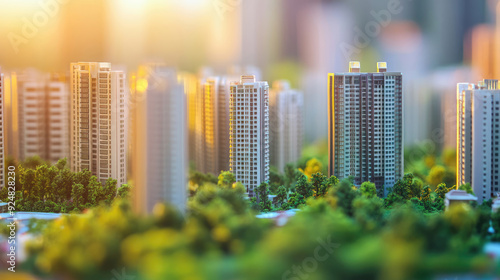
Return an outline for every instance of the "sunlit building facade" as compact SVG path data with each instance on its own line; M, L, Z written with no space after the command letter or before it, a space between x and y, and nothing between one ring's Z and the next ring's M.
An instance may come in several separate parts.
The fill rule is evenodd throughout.
M223 77L212 77L206 79L202 85L200 95L198 100L200 109L197 111L200 124L199 128L201 132L197 134L198 152L196 156L196 167L198 171L205 173L210 173L217 175L222 171L227 171L229 168L229 82Z
M71 155L71 171L89 170L103 183L109 178L116 179L119 186L127 182L126 169L127 129L126 117L127 113L127 88L125 72L119 71L112 71L110 63L85 62L71 63L71 141L70 145Z
M184 92L183 80L177 78L176 71L161 65L146 65L140 67L148 70L143 72L147 75L137 78L146 80L147 87L132 89L131 120L131 151L132 179L134 186L134 208L143 213L150 213L157 203L166 202L175 206L182 211L186 209L187 191L188 149L188 136L186 96Z
M328 75L328 79L329 145L329 174L341 179L353 176L355 186L367 181L375 183L378 189L383 189L385 194L403 174L403 109L402 74L398 72L388 72L386 63L378 62L378 72L372 73L360 73L360 62L350 62L348 73L337 73Z
M69 101L70 103L69 83L68 78L62 74L45 74L32 70L28 70L17 74L16 86L18 99L17 117L19 125L19 156L21 160L34 156L39 156L43 159L48 160L54 163L63 158L69 158L70 154L70 120Z
M287 163L295 163L301 157L303 134L303 97L302 93L291 88L289 82L285 80L274 81L270 96L270 156L271 164L278 168L279 172L283 172Z
M256 81L255 76L241 76L240 82L231 82L230 87L229 110L230 114L229 121L229 170L235 175L236 181L240 182L245 186L250 197L254 196L254 189L263 182L269 182L269 168L270 164L269 145L270 138L269 133L269 87L267 82L261 81Z
M197 103L199 87L200 87L198 79L194 74L186 72L182 72L178 74L183 84L184 88L184 92L186 96L187 108L187 116L188 138L188 148L189 162L196 164L196 124L198 120L197 117Z
M475 195L478 197L478 203L489 199L500 190L500 170L499 165L500 158L499 154L500 142L500 90L498 87L498 80L486 80L486 79L477 84L465 83L458 83L457 88L457 179L458 186L462 185L466 183L470 183Z

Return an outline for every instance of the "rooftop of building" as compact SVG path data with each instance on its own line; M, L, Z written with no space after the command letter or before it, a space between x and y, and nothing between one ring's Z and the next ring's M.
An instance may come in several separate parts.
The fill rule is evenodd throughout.
M387 62L377 62L377 72L361 72L361 63L358 61L350 61L349 64L349 72L330 73L330 75L354 75L369 74L373 74L394 75L402 75L402 73L400 72L394 71L390 71L389 73L388 69Z
M231 86L246 85L263 84L268 85L267 81L256 81L256 79L255 75L243 75L240 77L240 81L232 81L230 84Z
M500 90L498 86L498 80L494 79L482 79L484 80L478 82L477 84L471 83L458 83L457 87L458 87L459 91L462 86L462 90Z
M461 190L451 190L451 191L445 194L445 198L449 200L451 200L458 201L456 200L465 201L477 201L478 198L475 196L471 194L469 194L465 191Z

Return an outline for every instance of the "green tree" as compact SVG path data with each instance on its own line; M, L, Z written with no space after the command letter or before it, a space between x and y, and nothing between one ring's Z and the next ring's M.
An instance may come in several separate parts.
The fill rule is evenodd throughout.
M60 170L62 170L66 168L67 162L67 158L62 158L64 159L59 159L55 165L56 168Z
M435 191L439 198L443 199L445 198L445 194L449 192L453 188L449 188L445 186L447 185L443 183L440 184L439 183Z
M122 184L120 188L118 189L117 196L122 199L128 199L130 198L131 190L131 186L127 184Z
M469 194L475 195L472 188L470 183L467 183L460 185L458 189L460 190L464 190L465 191Z
M343 179L337 185L332 188L331 194L336 202L336 206L342 210L345 214L352 217L354 213L353 202L360 194L357 190L353 189L352 182L348 179Z
M414 179L410 182L407 183L409 183L410 197L412 198L416 198L420 199L421 191L422 193L423 184L422 180L421 180L418 178L412 178Z
M211 183L216 184L218 179L214 175L210 173L204 174L200 172L195 171L190 174L189 181L193 184L200 186L201 186L205 183Z
M85 201L87 200L86 196L86 192L85 187L81 184L79 184L75 183L72 187L72 199L75 206L81 210L83 210L84 205L88 202Z
M360 187L360 191L362 196L368 198L378 197L377 196L377 192L376 185L373 183L366 181L368 182L363 182Z
M91 172L89 170L85 169L84 170L77 172L74 175L74 181L76 184L80 184L84 186L88 186L89 183L92 176Z
M284 179L279 173L272 169L271 169L269 174L270 178L269 189L270 193L275 194L277 191L279 187L283 185L285 180Z
M339 182L338 178L332 175L328 180L328 184L331 188L332 187L338 184Z
M117 195L117 181L116 179L108 178L105 183L105 185L102 189L101 195L99 197L99 201L103 201L108 205L110 205ZM128 184L123 184L122 187L124 186L128 189Z
M263 212L268 212L272 210L272 206L271 201L270 201L268 196L269 194L269 190L268 185L266 182L262 182L257 188L256 192L257 194L257 201L259 205L259 210Z
M292 192L289 197L288 201L288 205L292 208L298 208L301 206L306 204L306 201L302 195L296 192Z
M54 179L52 185L53 183L52 189L55 190L56 196L56 201L60 203L61 202L70 200L71 198L72 187L74 182L74 173L73 173L68 169L61 169Z
M87 204L88 202L91 206L95 206L99 203L100 194L103 193L103 189L102 185L98 180L96 176L91 176L90 181L86 188L83 197L84 195L84 200L83 204Z
M22 193L24 199L29 200L33 196L33 191L35 183L35 171L32 169L26 169L22 166L19 166L19 175L20 189Z
M304 201L305 200L313 195L313 191L312 187L307 178L305 175L301 174L298 179L295 189L296 192L303 197Z
M320 172L316 172L318 173L314 173L311 177L311 186L313 190L313 195L316 197L320 197L325 196L327 192L329 187L329 182L327 176L324 175Z
M288 203L288 191L286 187L284 186L280 186L278 189L276 199L276 208L280 209L281 210L288 210L290 207Z
M227 188L231 188L236 181L234 174L229 171L222 171L218 177L218 186Z
M422 190L421 195L421 200L425 203L430 203L431 201L431 190L429 186L425 186Z
M50 184L48 174L48 168L45 164L41 164L36 167L35 172L35 179L34 183L33 194L41 200L45 200L45 196L48 192L48 188L46 187Z
M51 164L48 164L44 161L38 156L32 156L34 157L29 157L25 159L22 163L22 166L29 169L35 169L39 166L43 164L49 165Z

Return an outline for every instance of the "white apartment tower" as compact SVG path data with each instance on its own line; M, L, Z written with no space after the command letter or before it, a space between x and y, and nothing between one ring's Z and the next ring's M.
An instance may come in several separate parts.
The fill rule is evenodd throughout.
M458 83L457 88L457 179L458 186L466 183L470 183L473 190L478 199L478 204L493 197L491 196L500 190L500 183L499 176L500 170L499 165L500 158L499 154L500 142L500 91L497 80L483 80L476 85L468 83Z
M230 113L229 128L229 169L235 176L237 181L246 186L248 195L254 197L254 189L262 183L269 181L269 106L269 87L267 82L261 81L257 82L254 76L241 76L240 82L231 82L230 87L230 94L229 109Z
M271 164L277 167L279 171L283 172L287 163L294 163L300 158L302 149L303 129L303 96L301 92L291 89L288 81L284 80L274 81L270 96L270 140L271 146L270 153Z
M109 178L117 179L118 186L127 183L126 170L127 126L126 120L127 112L127 87L125 74L121 71L111 71L111 63L83 62L71 63L71 144L71 165L72 171L89 170L103 183Z
M341 179L354 175L354 184L358 186L366 180L375 183L378 189L382 188L387 195L387 188L391 188L403 175L403 111L402 74L398 72L387 72L387 65L383 61L377 64L378 72L372 73L360 73L360 62L350 62L348 73L337 73L328 75L328 79L329 145L329 174Z
M70 99L69 86L66 76L61 74L43 74L33 70L27 70L17 75L18 110L19 136L19 154L21 161L28 157L39 156L54 163L63 158L69 158L70 154L70 119L69 103Z
M131 107L131 122L132 170L132 176L134 187L134 208L143 213L150 213L156 203L167 202L184 212L186 207L187 193L188 145L187 106L187 98L184 92L183 80L177 78L176 71L161 65L140 66L149 70L139 72L148 73L143 77L137 79L146 79L148 87L132 90L134 102Z
M198 150L196 160L196 167L198 171L205 173L209 172L217 176L221 171L225 171L229 170L229 82L223 77L212 77L206 79L203 83L200 92L198 116L200 121L199 128L201 132L197 134Z
M5 177L4 179L5 173L5 143L4 139L5 135L4 124L4 110L5 106L4 97L5 92L4 91L4 76L0 67L0 189L4 187L5 185Z

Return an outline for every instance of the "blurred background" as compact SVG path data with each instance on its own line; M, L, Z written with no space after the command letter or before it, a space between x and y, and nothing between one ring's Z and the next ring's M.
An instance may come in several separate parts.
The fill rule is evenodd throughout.
M305 141L310 143L327 138L326 80L327 73L348 71L348 60L360 60L362 71L376 71L376 61L387 61L389 71L403 71L405 90L405 145L410 146L430 140L435 150L456 146L456 82L473 82L485 78L498 78L500 48L497 24L497 0L374 0L370 1L356 0L165 0L26 0L20 1L0 0L0 65L5 69L13 71L31 66L42 71L68 71L70 61L108 61L121 68L130 70L147 61L160 61L184 71L197 72L205 65L220 72L239 65L253 65L261 70L263 80L272 81L284 78L290 80L293 87L301 89L304 93Z

